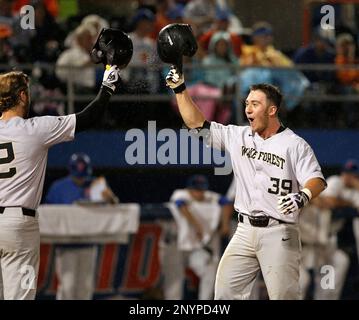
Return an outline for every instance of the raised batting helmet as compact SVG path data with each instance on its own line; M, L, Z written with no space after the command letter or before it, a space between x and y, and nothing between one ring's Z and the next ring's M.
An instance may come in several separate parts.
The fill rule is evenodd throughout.
M69 163L69 171L71 176L78 178L84 178L89 179L92 175L92 168L90 159L88 155L84 153L74 153L71 157Z
M192 57L196 52L198 48L196 40L193 34L191 26L188 24L182 24L176 23L168 25L162 29L159 33L157 41L157 48L158 54L160 58L163 62L171 64L175 66L182 72L182 57L185 56Z
M123 68L127 66L131 59L133 54L133 45L132 41L128 35L122 31L117 29L107 28L103 28L97 39L97 40L91 52L91 57L93 62L97 64L102 63L105 65L116 65L120 68Z

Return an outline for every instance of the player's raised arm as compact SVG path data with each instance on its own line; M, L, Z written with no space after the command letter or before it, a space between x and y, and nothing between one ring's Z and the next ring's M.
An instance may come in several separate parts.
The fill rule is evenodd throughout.
M120 70L126 67L132 58L133 50L133 45L129 36L120 30L112 29L103 29L99 36L91 53L92 60L96 63L103 63L106 67L104 74L101 88L96 98L82 111L76 114L76 133L90 128L102 117L112 95L117 91L121 81L120 74Z
M166 84L174 91L181 115L186 126L190 128L196 128L203 127L206 119L202 113L193 101L186 89L182 67L182 61L183 55L188 56L193 56L197 49L197 45L196 40L192 32L191 27L187 24L170 24L161 30L158 37L157 47L160 58L164 62L172 64L171 68L166 78Z

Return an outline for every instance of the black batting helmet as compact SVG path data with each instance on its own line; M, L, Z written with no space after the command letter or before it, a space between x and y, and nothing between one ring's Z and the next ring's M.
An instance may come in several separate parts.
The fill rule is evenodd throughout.
M102 63L105 65L116 65L120 68L125 68L131 59L133 54L133 45L132 41L128 35L122 31L117 29L107 28L103 28L97 39L97 40L91 52L91 57L93 62L97 64Z
M158 54L161 60L166 63L172 64L179 68L181 72L182 66L182 57L185 56L192 57L196 52L198 48L196 40L193 34L191 26L188 24L182 24L177 23L168 25L162 29L159 33L157 41L157 48Z

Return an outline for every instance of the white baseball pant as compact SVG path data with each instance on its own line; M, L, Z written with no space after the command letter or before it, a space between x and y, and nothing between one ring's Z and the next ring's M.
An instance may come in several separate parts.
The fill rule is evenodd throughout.
M39 265L40 243L40 236L37 216L33 217L23 215L22 209L17 207L7 207L0 216L0 292L0 297L6 300L31 300L35 299Z
M327 246L319 246L317 247L308 245L303 248L302 261L300 273L300 282L302 290L303 300L305 297L311 280L308 269L314 269L314 282L315 286L313 300L336 300L340 299L350 265L350 257L342 250L337 248L335 243L328 243ZM334 267L334 288L323 288L321 282L323 278L324 274L321 273L321 266L328 265ZM310 260L317 262L313 264Z
M301 248L298 225L288 224L279 224L272 219L268 227L253 227L249 222L248 217L245 216L243 222L239 222L237 229L225 251L218 266L215 285L215 299L220 300L224 299L231 300L246 300L251 298L254 283L259 270L261 269L268 293L269 299L300 299L299 273L299 269L301 254Z
M168 243L160 242L160 250L161 264L163 279L163 284L164 296L166 300L179 300L183 299L183 291L185 279L185 270L186 266L191 268L199 278L198 299L201 300L208 300L213 299L214 293L214 282L219 259L219 237L217 234L210 243L210 246L214 253L211 259L203 250L183 251L178 249L177 242L173 241Z
M57 289L56 300L92 300L95 287L96 260L97 254L97 246L87 246L89 247L77 248L56 248L56 255L55 260L56 268L56 272L59 279L59 284Z

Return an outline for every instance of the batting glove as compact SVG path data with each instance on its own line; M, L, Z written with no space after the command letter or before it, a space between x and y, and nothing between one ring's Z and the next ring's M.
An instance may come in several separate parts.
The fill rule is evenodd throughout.
M103 78L102 86L104 86L110 89L110 93L112 94L115 93L115 92L118 87L120 83L120 70L117 65L112 65L114 66L107 65L104 73Z
M175 93L179 93L185 90L186 88L184 81L184 77L183 74L179 73L176 67L172 66L166 78L166 85L172 89Z
M301 208L308 204L312 197L311 191L306 188L297 193L290 193L284 196L282 196L278 197L278 209L281 214L286 215L290 215L300 211Z

